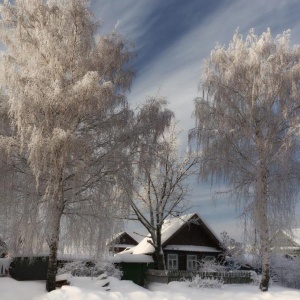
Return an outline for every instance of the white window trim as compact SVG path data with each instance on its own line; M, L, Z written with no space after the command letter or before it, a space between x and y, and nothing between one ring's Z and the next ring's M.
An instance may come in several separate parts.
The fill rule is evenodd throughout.
M178 254L168 254L167 257L168 270L178 270ZM176 266L175 268L171 268L170 265L170 260L175 261L176 261ZM174 256L175 256L175 257L171 259L170 257L171 255Z
M197 255L187 255L186 267L188 271L193 271L197 270ZM189 261L194 261L196 262L195 267L196 268L190 268L189 265Z

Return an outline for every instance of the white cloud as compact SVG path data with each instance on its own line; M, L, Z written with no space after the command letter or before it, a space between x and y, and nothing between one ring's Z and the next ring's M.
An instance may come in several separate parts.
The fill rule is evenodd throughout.
M238 1L224 1L224 5L212 14L207 16L204 20L162 53L156 59L143 68L143 73L138 73L129 98L133 104L140 103L145 100L147 95L155 95L160 88L160 94L167 97L171 107L180 121L180 126L188 130L194 126L194 120L190 117L194 108L193 100L197 95L197 89L201 74L201 65L217 42L227 45L237 28L244 36L250 28L254 28L259 35L269 26L274 34L278 34L287 29L292 29L292 41L299 43L300 21L297 16L300 4L298 0L240 0ZM93 0L93 6L99 15L105 15L107 26L112 28L119 19L120 21L119 28L130 40L142 39L148 28L139 26L143 23L146 14L155 9L156 1L135 1L131 0L125 1L101 1ZM234 211L234 206L227 206L227 203L219 201L215 208L211 204L212 193L206 184L199 184L195 190L192 197L201 206L197 211L207 219L217 233L226 229L231 235L237 237L236 231L237 229L235 217L238 213ZM142 43L137 50L142 51ZM298 206L297 213L299 217L300 206Z
M144 34L147 28L140 26L146 14L148 14L155 8L156 0L152 1L120 0L91 0L91 7L96 19L100 19L104 22L102 27L104 31L108 32L114 29L116 24L118 29L129 41L134 42L138 38Z
M254 0L250 1L226 2L234 4L222 7L212 15L208 16L204 23L189 32L169 48L159 57L146 68L143 74L139 73L134 84L130 98L133 103L144 101L146 95L154 95L159 88L161 93L166 96L169 100L171 107L175 112L177 117L183 124L186 129L193 127L191 116L193 109L193 100L197 95L197 89L200 79L202 62L209 54L217 42L228 44L233 35L235 30L239 27L240 32L245 34L254 26L259 34L268 27L273 28L276 35L287 29L289 19L288 8L296 1L268 1ZM292 26L295 33L300 31L300 20Z

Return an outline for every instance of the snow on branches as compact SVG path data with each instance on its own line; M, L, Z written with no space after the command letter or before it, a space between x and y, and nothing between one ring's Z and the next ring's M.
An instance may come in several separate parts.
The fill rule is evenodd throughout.
M269 250L270 226L283 227L292 218L297 194L299 189L299 117L300 107L299 103L300 87L300 45L290 46L290 31L274 37L269 29L258 37L252 29L245 39L237 31L228 47L218 45L211 53L210 57L204 62L204 70L200 90L203 95L195 100L195 110L196 126L190 133L190 140L197 143L202 162L199 175L204 179L208 178L228 185L228 191L233 199L244 208L244 214L250 216L257 231L263 255L263 272L262 289L267 290L268 280Z

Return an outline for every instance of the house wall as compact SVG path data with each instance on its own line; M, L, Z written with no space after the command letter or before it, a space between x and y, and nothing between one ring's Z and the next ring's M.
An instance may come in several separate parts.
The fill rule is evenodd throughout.
M47 276L47 273L49 257L47 256L41 257L37 256L39 257L15 257L12 262L10 266L10 273L11 277L17 280L46 280Z
M201 262L200 261L207 256L211 256L215 257L216 261L220 259L220 253L200 252L193 252L187 251L189 252L181 251L170 251L164 250L164 256L165 260L166 268L168 268L168 254L177 254L178 256L178 270L187 270L187 255L197 255L197 261Z
M217 238L212 235L212 234L203 223L202 221L197 218L195 223L190 223L183 226L177 233L164 243L163 247L166 247L168 245L184 245L201 246L212 247L222 251L222 248L220 247L220 243ZM187 255L197 255L197 260L200 261L207 256L213 256L218 260L222 260L222 257L220 256L221 252L198 252L184 251L168 250L164 250L165 260L167 268L167 254L178 254L178 270L187 270Z
M141 286L145 285L144 284L144 274L146 270L155 268L154 267L154 263L127 263L123 262L119 264L121 269L123 273L122 278L122 280L131 280L135 283Z

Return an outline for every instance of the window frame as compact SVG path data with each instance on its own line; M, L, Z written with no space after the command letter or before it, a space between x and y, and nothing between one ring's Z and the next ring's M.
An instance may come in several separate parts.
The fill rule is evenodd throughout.
M198 260L197 255L193 254L188 254L186 257L186 269L189 271L196 271L197 269L197 262ZM189 262L195 262L195 266L192 268L189 267ZM193 259L190 258L192 257Z
M167 255L167 264L168 270L178 270L179 261L178 260L178 254L172 253L168 254ZM176 265L173 269L173 264L174 260L176 263ZM174 256L174 258L171 258L171 256ZM170 262L170 261L172 261L171 265ZM172 269L171 267L172 264Z

